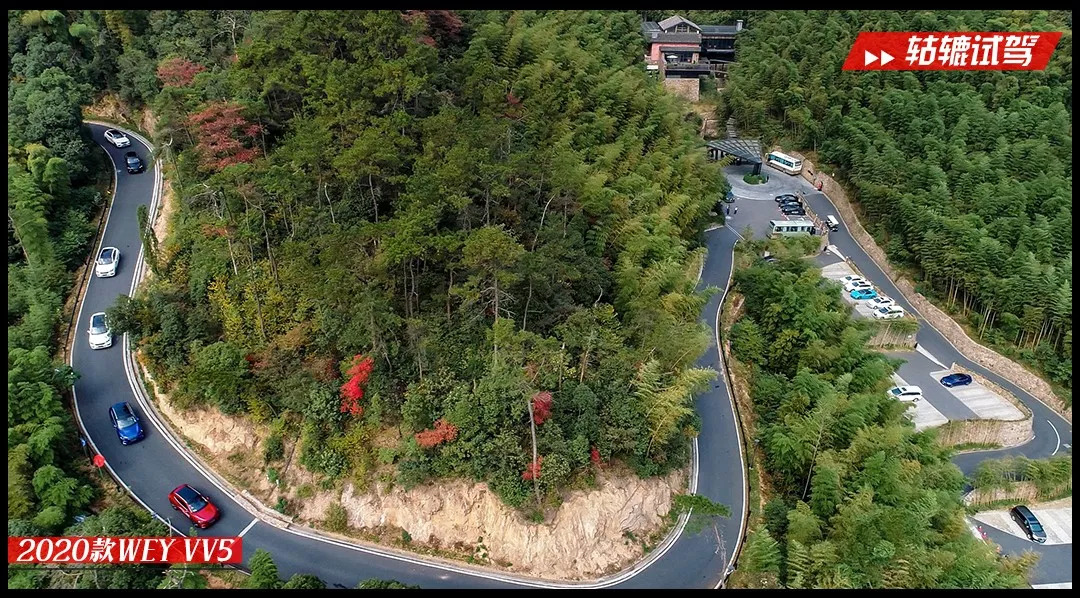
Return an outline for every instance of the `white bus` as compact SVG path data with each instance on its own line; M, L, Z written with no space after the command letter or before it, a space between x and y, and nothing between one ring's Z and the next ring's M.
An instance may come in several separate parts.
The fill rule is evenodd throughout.
M783 153L774 151L767 155L767 164L772 167L791 175L796 175L800 173L802 169L802 161Z

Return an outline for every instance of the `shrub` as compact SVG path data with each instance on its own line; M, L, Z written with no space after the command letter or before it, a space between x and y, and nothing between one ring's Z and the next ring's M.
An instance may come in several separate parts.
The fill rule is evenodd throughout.
M327 511L327 516L325 521L325 525L328 530L333 532L342 533L348 529L348 515L346 510L340 503L335 503L330 505Z

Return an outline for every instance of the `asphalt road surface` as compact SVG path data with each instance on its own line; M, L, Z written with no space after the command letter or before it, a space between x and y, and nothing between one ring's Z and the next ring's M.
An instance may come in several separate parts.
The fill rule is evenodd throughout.
M235 536L244 533L243 553L245 563L258 547L271 551L282 577L303 573L315 574L332 587L352 587L367 578L393 579L427 588L505 588L547 584L540 580L506 576L455 563L429 563L404 553L378 554L377 549L312 538L260 522L230 498L171 445L138 403L124 368L122 338L115 338L112 348L91 351L86 332L91 314L108 309L120 295L129 294L140 248L136 207L151 202L155 174L150 150L129 134L133 146L119 150L103 140L103 126L90 125L95 140L105 148L116 166L116 191L101 245L118 247L122 255L116 277L91 279L78 315L78 331L72 351L72 365L81 376L75 385L76 408L93 446L104 456L114 472L146 506L183 533L191 527L170 505L166 496L177 485L187 482L205 494L222 510L221 519L208 530L199 530L199 536ZM723 374L695 401L703 426L698 440L699 460L698 493L730 507L733 516L719 520L716 534L711 528L695 537L685 533L647 568L614 586L622 588L713 588L721 580L741 531L745 484L735 419ZM700 284L726 288L731 268L731 251L737 237L730 229L722 228L705 233L709 251ZM140 416L147 435L144 441L122 447L107 415L108 407L117 401L130 401ZM134 149L147 164L147 172L131 175L125 171L123 153ZM722 294L716 294L703 309L702 318L713 328ZM722 371L715 340L698 364Z

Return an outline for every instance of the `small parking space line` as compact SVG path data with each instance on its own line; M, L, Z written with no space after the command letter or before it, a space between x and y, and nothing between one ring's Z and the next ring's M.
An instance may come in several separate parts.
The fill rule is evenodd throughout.
M974 380L968 385L949 388L942 386L939 380L953 372L949 370L942 370L929 373L937 386L955 397L966 406L980 419L1019 420L1024 418L1024 414L1006 399Z

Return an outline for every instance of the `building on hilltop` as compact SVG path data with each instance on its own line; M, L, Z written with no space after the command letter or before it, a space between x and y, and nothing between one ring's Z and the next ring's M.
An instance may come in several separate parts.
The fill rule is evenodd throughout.
M699 25L679 15L675 15L658 22L647 21L642 24L642 32L646 41L646 69L657 72L667 87L693 101L698 99L698 79L710 75L723 78L728 64L735 61L735 37L743 28L743 21L738 19L734 25Z

